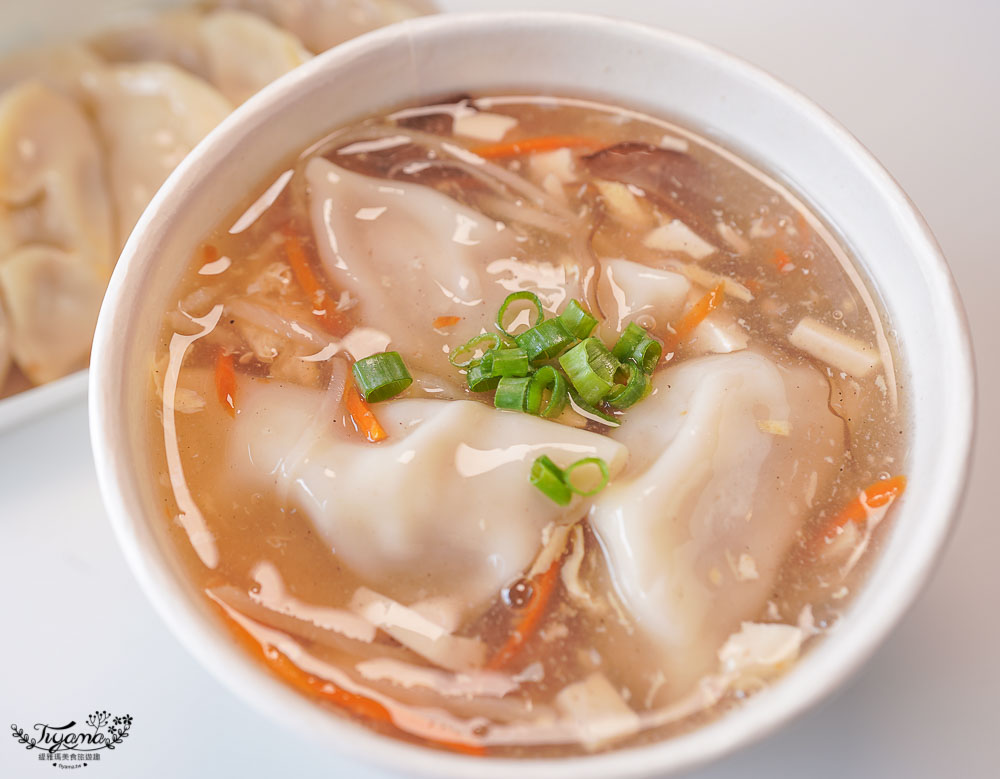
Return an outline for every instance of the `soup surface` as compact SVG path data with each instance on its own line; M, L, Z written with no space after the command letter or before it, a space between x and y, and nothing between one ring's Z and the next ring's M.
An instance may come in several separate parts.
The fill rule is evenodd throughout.
M602 750L669 737L718 716L785 670L837 621L864 573L892 502L902 493L905 440L891 341L871 295L830 231L786 188L744 160L685 128L620 108L567 97L491 96L402 109L337 130L282 166L200 245L172 299L152 362L149 423L169 534L193 579L241 643L289 684L329 709L406 740L471 754L554 755Z

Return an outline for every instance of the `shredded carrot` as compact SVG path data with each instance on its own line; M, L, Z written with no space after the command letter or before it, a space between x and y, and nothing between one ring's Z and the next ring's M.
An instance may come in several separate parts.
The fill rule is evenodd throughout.
M673 328L673 333L666 340L663 347L665 354L673 351L690 336L697 326L713 311L722 305L724 298L724 283L720 283L693 304L683 315L679 321Z
M504 667L515 657L526 642L536 631L554 592L560 572L560 561L556 560L551 565L534 583L534 593L517 626L505 643L489 661L486 665L487 669L498 670Z
M345 403L357 430L366 436L368 441L373 443L381 441L387 438L387 433L381 425L369 406L364 400L355 385L353 379L349 379L346 383L344 397Z
M600 141L591 138L571 135L550 135L473 147L469 150L483 158L499 158L555 150L562 148L575 148L586 147L593 148L601 145Z
M780 273L787 273L794 269L794 265L789 258L786 252L782 249L778 247L771 258L771 262Z
M227 410L231 416L235 416L236 383L233 354L220 350L217 356L215 366L215 385L219 401Z
M343 690L329 680L318 678L299 667L288 656L271 646L265 646L242 625L237 622L217 603L213 602L236 638L248 651L261 657L271 670L297 690L330 702L356 715L370 720L396 726L391 711L381 703L365 696ZM477 756L485 756L486 748L480 745L423 737L425 741L455 752Z
M458 316L439 316L433 320L433 327L436 329L440 329L450 327L461 321L462 317Z
M859 524L867 520L871 509L887 507L899 496L904 492L907 483L906 476L899 475L889 479L877 481L863 490L836 516L828 523L817 537L817 545L831 540L847 525L852 522Z
M327 331L338 336L346 334L347 328L346 322L323 285L312 269L300 240L290 229L286 229L284 243L285 252L297 283L305 292L314 310L314 315Z

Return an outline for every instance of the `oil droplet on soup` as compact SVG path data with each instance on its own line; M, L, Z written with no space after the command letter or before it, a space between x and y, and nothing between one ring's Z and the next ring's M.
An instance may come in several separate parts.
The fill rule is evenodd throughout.
M566 98L515 96L456 99L377 116L337 130L277 170L196 251L166 313L153 362L149 422L170 536L187 569L241 644L302 695L374 729L431 747L477 755L558 755L603 750L670 737L719 716L781 674L837 621L877 551L891 505L905 490L905 407L897 384L894 351L873 296L832 233L790 190L731 152L680 126L612 106Z

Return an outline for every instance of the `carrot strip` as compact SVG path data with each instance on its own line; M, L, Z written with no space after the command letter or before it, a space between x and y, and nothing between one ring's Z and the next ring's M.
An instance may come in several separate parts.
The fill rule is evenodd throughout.
M779 247L774 253L770 261L780 273L787 273L794 269L794 265L789 258L786 252Z
M535 581L535 592L513 633L485 666L490 670L499 670L508 664L518 653L522 647L537 629L551 599L558 581L561 561L557 560Z
M286 228L284 243L285 253L297 283L305 292L310 302L314 307L314 315L329 333L339 336L347 333L346 322L310 265L304 249L300 241L290 230Z
M215 385L218 398L220 402L227 410L231 416L235 416L236 382L233 354L220 350L216 359L215 368Z
M673 351L690 336L697 326L713 311L722 305L724 298L724 284L720 283L692 305L684 314L674 328L673 334L665 340L663 350L668 354Z
M366 436L368 441L375 443L387 438L386 432L357 389L352 378L346 383L344 397L345 403L357 430Z
M591 138L569 135L550 135L492 144L477 146L469 150L481 157L488 158L507 157L553 150L564 148L596 147L602 144L598 141Z
M461 321L462 317L458 316L439 316L433 320L433 327L436 329L440 329L450 327Z
M889 479L876 482L863 490L836 516L826 525L824 529L817 537L817 543L824 543L833 539L843 527L852 522L859 524L867 520L871 509L887 507L899 496L904 492L907 483L906 476L899 475Z

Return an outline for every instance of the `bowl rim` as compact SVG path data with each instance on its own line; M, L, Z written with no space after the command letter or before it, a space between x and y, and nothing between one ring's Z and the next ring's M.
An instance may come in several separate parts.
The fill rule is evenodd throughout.
M244 103L207 136L173 172L143 214L128 241L111 280L95 334L89 382L91 440L99 484L115 535L136 578L173 634L217 678L267 718L316 738L333 739L334 753L395 770L435 777L508 777L511 770L548 779L587 779L607 776L638 777L690 769L730 753L764 737L824 699L866 662L914 602L941 556L960 506L968 477L974 431L975 379L968 322L954 280L936 240L917 208L873 155L832 116L792 87L738 57L678 33L612 17L562 12L507 11L443 14L410 20L362 35L319 56L281 78ZM960 369L950 377L951 385L969 404L956 411L943 474L937 486L935 524L925 534L921 551L894 580L889 592L879 593L863 615L853 615L853 630L829 635L778 682L735 711L682 735L650 744L595 755L553 759L474 758L437 751L384 736L327 712L289 689L233 642L219 640L219 626L210 623L185 594L162 558L137 532L147 519L131 509L128 462L120 452L121 431L116 431L114 394L107 389L120 368L113 338L130 303L122 294L128 274L144 273L150 263L146 235L157 231L159 210L180 207L185 195L202 177L201 162L222 155L231 135L302 84L334 71L362 52L397 45L400 38L445 30L458 36L511 21L565 33L581 27L678 50L747 78L794 106L848 152L879 193L913 220L909 238L923 242L924 275L937 284L936 299L955 325L948 345ZM820 681L794 686L789 680L804 679L806 669ZM821 650L835 644L838 654Z

